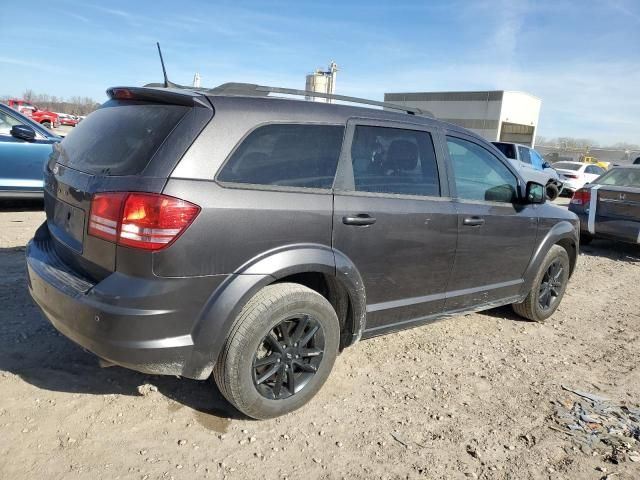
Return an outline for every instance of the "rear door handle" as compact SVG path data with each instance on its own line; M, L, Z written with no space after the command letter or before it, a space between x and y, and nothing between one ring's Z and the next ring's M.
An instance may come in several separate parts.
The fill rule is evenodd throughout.
M342 219L343 224L347 225L364 226L371 225L376 222L376 218L373 217L367 214L359 214L355 216L344 216Z
M475 217L468 217L464 218L463 223L463 225L468 226L480 226L484 224L485 223L485 219L484 218L473 216Z

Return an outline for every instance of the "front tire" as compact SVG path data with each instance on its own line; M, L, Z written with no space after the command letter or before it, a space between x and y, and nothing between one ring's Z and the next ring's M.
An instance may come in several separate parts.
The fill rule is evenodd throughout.
M558 245L553 245L543 260L539 271L535 278L530 292L523 302L512 304L513 310L519 315L534 322L543 322L555 312L560 303L565 292L569 277L570 265L568 253L565 249Z
M337 356L340 338L340 329L337 315L331 304L320 294L302 285L291 283L272 284L262 289L245 305L236 320L214 369L214 379L224 397L240 411L251 418L264 419L280 416L302 407L318 392L328 377Z
M51 129L52 127L52 123L49 121L44 121L40 124L43 126L48 129Z

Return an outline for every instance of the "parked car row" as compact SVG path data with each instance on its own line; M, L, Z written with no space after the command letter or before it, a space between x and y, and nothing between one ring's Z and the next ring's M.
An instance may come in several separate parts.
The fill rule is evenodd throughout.
M35 122L47 128L57 128L60 124L59 114L46 110L42 110L35 105L24 100L14 99L8 99L7 105L17 111L30 118Z
M640 165L630 165L622 167L615 167L576 191L569 205L569 210L577 214L580 220L581 243L586 244L597 238L606 238L640 245Z
M0 197L42 198L43 192L43 175L44 167L52 151L52 146L63 139L31 118L4 104L0 104Z
M75 127L84 117L69 114L61 113L57 113L57 114L59 118L60 125L70 126Z
M563 179L565 192L571 195L586 184L591 183L606 172L604 168L595 164L580 162L557 162L553 164L553 166Z
M507 142L492 142L519 171L529 181L534 181L545 185L547 198L553 201L560 195L564 187L564 181L549 163L545 161L537 151L527 146L519 144Z
M18 99L9 99L6 104L13 109L30 118L35 122L45 127L50 129L59 127L61 125L74 127L86 117L58 112L54 112L41 109L37 106L27 101Z
M527 146L508 142L492 142L521 172L523 176L532 181L536 181L545 185L547 189L547 198L553 200L562 194L570 196L585 185L595 180L606 172L607 168L594 160L586 161L593 157L585 157L585 161L560 161L552 164L548 162L535 150Z

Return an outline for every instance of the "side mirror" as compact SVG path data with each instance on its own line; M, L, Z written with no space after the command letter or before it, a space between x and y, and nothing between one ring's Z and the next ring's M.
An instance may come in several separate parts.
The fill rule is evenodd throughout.
M543 204L546 200L546 193L545 188L543 185L536 182L527 182L526 189L526 194L525 203L530 204Z
M21 139L27 141L33 141L36 137L36 133L34 129L29 126L25 125L14 125L10 131L10 135L16 138Z
M544 161L542 165L542 167L546 169L547 168L552 168L551 164L547 161Z

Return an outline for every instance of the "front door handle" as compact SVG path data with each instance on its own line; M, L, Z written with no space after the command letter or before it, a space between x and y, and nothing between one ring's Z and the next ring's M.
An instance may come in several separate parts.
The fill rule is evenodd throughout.
M468 217L464 218L463 223L463 225L468 226L480 226L484 224L485 223L485 219L480 217L474 216L472 217Z
M343 224L347 225L364 226L372 225L376 222L376 218L373 217L368 214L359 214L355 216L344 216L342 219Z

